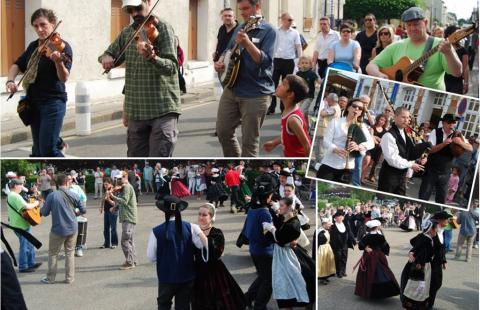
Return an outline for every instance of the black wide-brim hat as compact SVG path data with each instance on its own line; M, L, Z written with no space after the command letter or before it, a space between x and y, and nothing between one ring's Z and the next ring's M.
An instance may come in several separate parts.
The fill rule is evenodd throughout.
M287 177L293 176L292 175L289 171L283 170L282 170L279 175Z
M345 213L342 211L337 211L333 216L333 218L335 218L339 216L345 216Z
M456 116L452 115L454 114L448 113L444 115L441 119L441 121L452 122L456 122L460 120L460 117Z
M440 211L435 213L434 213L431 219L436 220L446 220L452 217L452 214L449 213L445 211Z
M189 203L183 200L182 200L175 196L168 195L164 197L162 198L164 199L156 201L156 206L161 210L166 213L174 213L177 211L181 212L187 208Z

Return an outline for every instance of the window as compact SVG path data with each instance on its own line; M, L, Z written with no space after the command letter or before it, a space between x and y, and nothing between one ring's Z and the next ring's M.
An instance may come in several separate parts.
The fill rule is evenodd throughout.
M408 102L410 102L414 100L415 94L415 90L413 89L405 89L404 92L404 96L403 101Z
M475 134L476 132L478 135L478 123L477 114L475 113L466 113L464 121L462 126L466 136L471 136Z
M445 102L446 98L446 95L441 93L435 93L434 97L433 104L439 106L443 106Z

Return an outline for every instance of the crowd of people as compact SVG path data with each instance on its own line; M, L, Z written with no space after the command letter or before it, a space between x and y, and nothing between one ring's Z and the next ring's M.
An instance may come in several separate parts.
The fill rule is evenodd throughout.
M371 99L366 95L348 100L345 96L339 98L334 92L325 96L325 108L321 110L314 150L318 160L316 178L356 185L372 187L385 192L404 196L413 177L422 178L418 198L428 201L433 194L437 203L456 203L464 206L470 195L472 189L475 169L478 159L479 138L477 134L466 138L456 129L461 118L449 113L444 114L438 125L426 121L416 127L412 122L413 118L408 108L400 107L394 110L388 105L383 113L375 116L367 109Z
M216 162L197 163L191 161L184 165L179 165L168 170L158 161L153 168L146 162L141 171L136 163L120 171L116 166L84 169L79 173L70 169L64 172L56 171L52 166L39 171L36 184L26 184L25 178L12 171L7 172L7 183L4 191L7 196L9 226L16 231L20 245L18 256L20 274L35 272L41 264L36 262L31 225L22 214L25 210L38 209L41 216L52 216L52 224L49 239L47 276L40 282L47 284L57 283L57 261L63 247L65 254L65 283L69 284L75 281L75 257L89 256L86 244L87 200L86 185L94 199L98 199L99 209L104 218L103 243L100 248L113 249L120 245L126 260L118 268L125 271L135 269L139 261L135 245L138 241L135 237L138 221L138 195L142 193L155 200L158 208L165 212L165 223L153 229L148 242L147 256L152 262L156 262L159 282L158 309L170 309L174 295L178 308L191 306L195 309L203 309L207 303L214 309L244 309L248 305L264 310L272 295L282 309L297 306L313 306L315 301L314 262L309 253L311 243L305 232L310 228L310 220L304 211L305 190L310 191L309 187L302 184L302 178L297 172L294 162L290 162L282 168L281 162L267 163L259 167L254 182L246 182L245 167L255 170L243 161L226 165ZM237 246L248 245L258 277L244 294L221 260L226 241L221 230L214 227L216 213L231 196L231 213L243 210L246 214L244 228L240 231ZM180 213L189 205L188 199L191 203L199 200L208 201L200 204L197 224L182 221ZM117 233L117 222L121 227L121 232Z
M407 202L403 205L387 206L372 202L360 203L353 208L345 207L320 209L321 226L317 230L318 246L317 250L318 262L317 276L321 284L328 285L332 276L346 277L346 267L349 248L353 249L356 245L363 253L360 259L354 266L354 271L358 268L354 294L366 299L381 299L399 295L404 309L431 309L434 305L437 292L442 287L443 272L446 268L448 252L454 252L451 246L452 230L458 229L457 248L453 259L470 262L472 257L472 247L478 248L478 235L479 219L478 198L467 211L444 210L428 213L421 204ZM398 227L406 231L418 231L418 235L410 240L411 248L405 255L406 264L401 274L400 285L389 266L387 258L390 252L390 246L386 238L385 228ZM465 241L468 249L464 260L461 257Z

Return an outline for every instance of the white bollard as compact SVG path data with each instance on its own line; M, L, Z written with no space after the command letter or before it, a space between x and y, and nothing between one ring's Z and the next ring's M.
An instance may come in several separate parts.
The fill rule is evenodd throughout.
M89 90L86 83L82 81L77 82L75 90L75 122L76 134L82 136L91 135L91 122L90 99L90 95Z

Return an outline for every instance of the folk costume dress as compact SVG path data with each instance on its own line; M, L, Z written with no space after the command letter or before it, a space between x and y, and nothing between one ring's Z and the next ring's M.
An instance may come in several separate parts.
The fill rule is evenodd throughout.
M330 243L330 233L326 230L321 227L318 236L318 249L317 253L318 261L317 277L322 278L327 278L336 274L335 262L335 258Z
M219 201L221 202L225 201L228 197L228 195L224 188L221 176L217 174L214 174L210 179L209 177L210 186L208 187L207 194L207 200L211 203L215 203L215 207Z
M208 261L204 263L201 250L195 250L195 263L196 277L193 290L192 303L192 309L211 310L238 310L245 309L246 305L246 300L243 292L224 264L221 259L224 250L225 240L223 233L219 228L212 227L208 236Z
M305 306L315 301L315 265L313 260L301 246L297 245L295 249L290 248L290 242L297 240L300 236L300 222L297 217L293 217L282 224L274 233L276 242L274 249L272 268L272 280L273 298L277 300L278 308L298 307Z
M180 177L179 173L175 174L177 175L172 176L171 185L171 194L176 197L181 198L191 196L191 194L188 189L183 183Z
M365 298L372 299L381 299L399 295L400 291L398 283L388 264L386 256L389 255L390 248L384 236L379 232L373 232L364 236L359 242L358 246L360 250L364 250L368 246L373 250L369 253L365 251L364 252L358 264L358 271L356 280L355 295Z
M429 296L432 274L431 263L434 256L434 242L431 237L423 233L420 233L409 241L413 247L410 251L415 256L415 260L413 263L407 262L401 274L401 298L402 304L405 309L428 309ZM422 267L419 269L415 268L418 263Z

